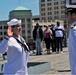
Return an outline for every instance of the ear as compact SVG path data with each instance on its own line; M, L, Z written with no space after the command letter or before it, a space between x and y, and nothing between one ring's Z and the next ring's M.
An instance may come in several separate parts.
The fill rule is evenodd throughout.
M76 17L76 14L74 13L73 12L72 17Z

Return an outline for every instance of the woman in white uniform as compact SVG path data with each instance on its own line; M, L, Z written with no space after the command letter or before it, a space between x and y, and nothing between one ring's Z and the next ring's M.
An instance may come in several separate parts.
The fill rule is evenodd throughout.
M27 70L27 65L29 53L28 49L29 51L29 49L24 40L20 35L22 29L21 25L21 21L16 19L12 19L11 21L7 22L8 26L7 35L1 43L0 46L0 53L8 52L7 53L7 62L4 67L4 75L28 75ZM22 40L24 42L23 45L21 44ZM25 51L24 49L24 44L26 47Z
M68 5L67 8L67 13L68 23L71 25L70 28L68 42L68 49L69 53L70 65L72 75L76 75L76 4L73 8L73 5Z

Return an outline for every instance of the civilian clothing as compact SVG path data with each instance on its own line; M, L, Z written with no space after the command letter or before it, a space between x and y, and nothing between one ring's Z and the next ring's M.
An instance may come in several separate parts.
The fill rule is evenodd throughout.
M64 31L64 27L60 25L61 26L56 26L54 27L55 33L55 37L63 37L64 36L63 31Z
M59 51L59 47L61 52L62 50L63 52L62 41L63 43L64 31L64 27L60 25L58 27L57 24L54 28L55 32L55 51L56 49L58 53Z
M38 38L42 39L41 40L42 42L43 38L43 30L40 28L36 29L38 28L34 28L33 33L33 37L34 41ZM38 33L39 33L39 34L38 35ZM37 38L37 36L38 36L38 37Z
M43 30L39 27L37 28L35 27L33 31L33 38L35 42L36 50L36 55L41 55L42 47L43 34Z
M44 33L44 40L46 45L47 53L50 53L50 45L52 32L50 29L48 29L46 30L45 28ZM48 50L49 50L49 51L48 52Z
M40 53L41 51L42 53L42 44L41 39L36 39L35 43L36 47L36 52Z
M52 32L52 37L51 42L52 46L51 44L52 48L52 52L56 52L55 43L55 30L52 28L50 28Z

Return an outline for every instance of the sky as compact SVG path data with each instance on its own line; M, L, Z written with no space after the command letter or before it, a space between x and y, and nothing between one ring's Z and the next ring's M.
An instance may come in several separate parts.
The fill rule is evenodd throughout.
M0 21L4 20L8 20L9 18L9 12L18 7L19 6L21 6L31 9L32 13L32 15L39 15L39 0L0 0Z

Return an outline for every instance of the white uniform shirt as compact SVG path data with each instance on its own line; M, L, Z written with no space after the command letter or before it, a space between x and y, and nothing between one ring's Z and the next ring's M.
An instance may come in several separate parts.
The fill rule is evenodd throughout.
M3 53L7 51L7 61L9 61L5 64L4 71L4 75L28 75L27 70L27 63L29 54L27 51L25 54L24 49L17 41L15 41L17 40L12 37L10 37L9 40L4 39L0 45L0 53Z
M75 27L73 28L71 28L69 34L68 43L68 47L69 55L70 63L71 71L72 75L76 75L76 26L74 26L76 23L76 21L71 24Z
M59 37L63 37L63 32L62 32L64 29L64 27L60 25L61 26L56 26L58 25L54 26L55 33L56 35L54 36Z

